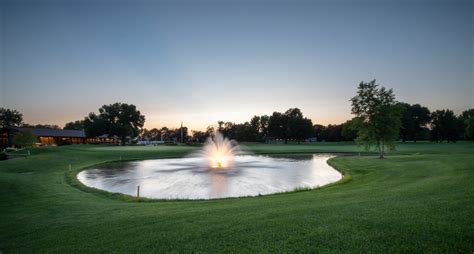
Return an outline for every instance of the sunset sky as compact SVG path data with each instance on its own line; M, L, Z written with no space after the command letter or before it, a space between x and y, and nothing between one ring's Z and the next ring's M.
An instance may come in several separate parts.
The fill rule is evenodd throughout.
M241 122L248 120L254 115L268 114L297 106L317 124L341 123L351 118L349 100L355 93L358 83L376 78L379 83L394 90L398 100L410 103L419 103L432 109L452 108L456 113L474 107L473 54L474 20L474 1L446 0L382 1L302 1L253 1L247 0L197 1L91 1L47 1L0 0L0 107L12 108L24 113L24 122L63 125L67 122L81 119L104 104L122 102L135 104L146 117L146 127L178 127L181 121L192 129L203 129L219 120Z

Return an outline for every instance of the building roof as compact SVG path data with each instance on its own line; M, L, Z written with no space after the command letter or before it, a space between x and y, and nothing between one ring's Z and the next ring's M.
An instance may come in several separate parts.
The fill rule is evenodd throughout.
M26 128L14 127L10 127L11 129L19 131L31 131L33 135L37 136L50 137L66 137L81 138L85 138L86 136L84 130L71 130L55 129L35 128Z

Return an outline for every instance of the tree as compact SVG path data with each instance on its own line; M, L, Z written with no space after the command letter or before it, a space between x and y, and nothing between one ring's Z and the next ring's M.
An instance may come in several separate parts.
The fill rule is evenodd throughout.
M15 110L4 108L0 108L0 128L2 128L14 126L16 127L21 125L23 121L23 115L19 112Z
M474 117L469 117L471 118L466 119L464 123L465 125L465 135L466 139L473 140L474 140Z
M349 120L342 124L341 136L343 140L348 141L354 141L357 137L357 136L360 126L362 123L361 119L357 117L355 117L350 120Z
M315 124L313 127L313 131L312 135L316 137L318 141L326 141L328 136L327 135L327 127L319 124Z
M33 135L31 131L21 131L23 132L19 132L14 136L13 143L18 146L23 147L31 147L37 140L37 138Z
M416 142L422 132L426 129L426 125L430 122L431 118L430 117L430 113L429 109L418 104L411 105L406 103L398 103L402 113L401 120L401 125L400 132L402 140L404 143L408 138Z
M311 136L313 129L313 125L311 120L304 117L300 109L296 108L289 108L285 113L275 112L268 118L268 135L274 138L280 139L284 140L286 145L288 143L288 139L295 139L299 142Z
M394 142L398 137L401 123L400 120L401 115L400 108L396 105L395 96L392 89L387 90L385 87L379 87L376 83L376 79L369 82L361 82L358 87L357 95L350 100L352 103L352 113L361 119L361 123L358 134L357 142L360 144L364 144L367 150L375 144L379 154L379 158L384 158L385 154L385 147L394 148L395 144Z
M310 119L301 117L296 117L298 118L289 118L288 121L288 130L289 132L288 136L293 139L297 140L298 142L299 143L307 138L311 136L312 132L313 123Z
M48 129L61 129L58 125L52 124L38 124L34 125L25 123L21 125L21 127L26 128L31 128Z
M265 140L268 134L268 130L269 120L270 117L267 115L264 115L260 116L260 123L259 132L260 130L262 140Z
M165 141L169 141L171 137L172 133L167 127L162 127L160 130L161 136L161 140Z
M145 120L145 116L140 113L133 104L117 103L107 105L103 105L99 110L99 116L94 113L90 113L88 117L85 118L84 123L85 131L88 136L96 136L106 134L110 136L114 135L118 137L122 140L122 144L124 145L127 137L133 138L139 134L139 129L143 127Z
M432 139L437 142L442 142L443 140L447 140L449 144L449 142L456 142L459 136L459 121L456 117L453 111L448 109L449 110L437 110L431 113L431 120L432 118L431 125L432 129L431 131Z
M260 127L261 127L261 117L259 116L253 116L250 121L250 127L251 135L253 136L251 141L257 141L262 140L263 136L263 132L262 134Z
M76 120L78 121L70 122L66 123L63 129L68 130L84 130L84 120Z
M462 125L460 130L465 139L474 140L474 109L470 109L462 112L460 116L459 115L459 120L461 124Z
M268 126L268 134L273 138L280 139L284 139L286 144L288 139L287 132L287 116L279 112L273 112L273 114L269 117Z
M193 141L202 143L206 141L208 137L210 137L207 132L199 131L192 131L192 137Z

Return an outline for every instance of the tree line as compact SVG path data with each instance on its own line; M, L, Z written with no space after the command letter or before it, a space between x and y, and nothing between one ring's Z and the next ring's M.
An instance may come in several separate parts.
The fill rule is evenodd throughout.
M88 137L94 137L104 135L111 137L116 137L124 143L137 138L147 140L157 140L181 142L203 142L217 130L230 139L247 142L265 142L277 140L286 143L290 141L302 142L309 138L319 141L357 141L362 144L378 146L382 148L392 146L395 140L407 141L430 140L437 142L455 142L459 140L474 140L474 109L469 109L456 116L452 110L447 109L431 111L426 107L418 104L410 104L396 101L393 91L377 84L374 80L368 82L361 82L358 87L356 95L350 100L352 105L351 112L355 117L341 124L331 124L326 126L313 123L310 118L305 117L299 108L291 108L284 112L274 112L270 115L253 116L250 120L243 123L238 123L218 121L216 127L210 126L204 131L189 131L187 127L171 128L166 127L149 129L144 129L145 117L133 104L119 103L104 105L98 109L98 113L91 112L84 119L66 123L63 129L78 130L84 130ZM21 127L61 129L56 125L31 125L23 122L23 114L13 109L0 108L0 128L12 126Z

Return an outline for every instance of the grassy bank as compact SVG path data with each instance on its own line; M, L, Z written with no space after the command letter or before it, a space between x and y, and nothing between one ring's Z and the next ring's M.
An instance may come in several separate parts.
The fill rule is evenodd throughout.
M115 160L158 158L182 156L193 151L196 147L118 147L78 146L39 148L32 151L32 157L0 162L0 249L1 253L20 252L102 252L201 251L278 251L407 252L461 252L472 253L474 249L474 143L442 144L421 143L400 145L397 152L382 161L370 156L337 157L331 160L331 164L351 175L351 181L315 190L251 198L202 201L130 202L72 186L68 180L68 166L72 165L72 171L95 164ZM360 148L350 143L328 143L313 145L269 145L247 144L246 149L259 153L360 152Z

